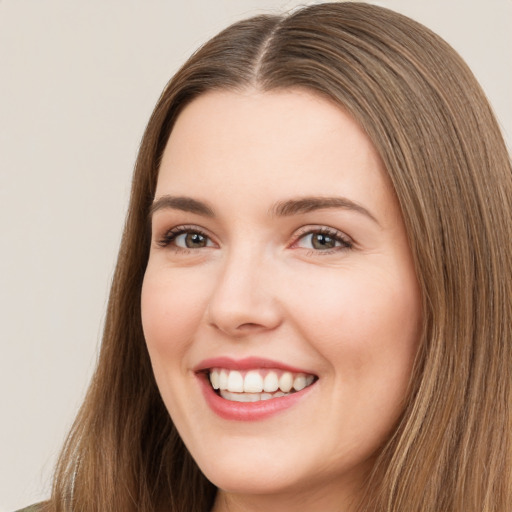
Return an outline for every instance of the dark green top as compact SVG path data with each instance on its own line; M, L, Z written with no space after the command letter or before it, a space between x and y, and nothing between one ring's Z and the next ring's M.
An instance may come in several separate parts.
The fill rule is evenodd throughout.
M14 512L37 512L40 510L41 504L36 504L19 510Z

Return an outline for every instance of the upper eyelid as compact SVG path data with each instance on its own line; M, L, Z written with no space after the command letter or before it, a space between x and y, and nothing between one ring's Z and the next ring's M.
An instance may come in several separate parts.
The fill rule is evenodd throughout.
M208 230L196 225L181 224L159 231L155 231L153 235L154 242L158 245L164 247L170 244L179 236L184 233L197 233L211 240L214 244L218 244L218 243Z
M328 231L334 233L343 233L340 230L326 225L319 225L313 224L311 225L306 225L301 227L296 230L297 231L304 233L319 231Z
M329 226L321 225L308 225L300 228L296 231L295 238L298 238L307 234L318 232L337 236L343 240L353 242L353 239L343 231Z
M165 236L171 233L179 235L179 234L189 232L195 232L203 235L213 239L213 237L210 232L206 229L200 226L191 224L180 224L170 228L162 230L162 236Z

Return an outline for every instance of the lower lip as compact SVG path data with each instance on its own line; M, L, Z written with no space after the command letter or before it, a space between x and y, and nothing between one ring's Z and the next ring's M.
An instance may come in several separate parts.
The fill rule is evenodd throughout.
M290 408L307 396L315 384L313 384L302 390L285 396L254 402L238 402L225 399L218 395L213 389L209 382L207 374L197 374L207 403L214 413L224 419L239 421L253 421L262 420L278 414Z

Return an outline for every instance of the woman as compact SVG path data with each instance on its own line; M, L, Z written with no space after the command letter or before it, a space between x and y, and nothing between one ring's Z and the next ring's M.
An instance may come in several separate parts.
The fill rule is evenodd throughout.
M137 161L128 216L112 290L100 360L91 386L60 459L52 497L42 510L215 510L430 511L501 511L510 509L510 426L512 174L505 146L487 101L469 70L451 48L424 27L388 10L363 4L342 3L311 6L286 17L261 16L233 25L206 44L183 67L165 89L148 124Z

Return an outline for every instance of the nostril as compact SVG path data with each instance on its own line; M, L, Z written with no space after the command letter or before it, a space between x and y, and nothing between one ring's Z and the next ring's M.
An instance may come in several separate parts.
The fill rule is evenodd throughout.
M227 277L214 288L208 302L205 319L208 324L229 335L235 337L257 332L271 330L281 324L283 313L279 301L273 296L269 287L258 281L256 276L247 271L243 273L245 277L240 277L240 272L231 271L233 275Z
M210 314L207 321L210 326L217 330L234 337L239 337L265 331L270 331L277 327L280 323L280 319L274 318L261 318L261 322L254 321L250 322L246 321L242 316L257 316L257 314L251 315L217 315L215 316Z
M262 326L256 323L244 323L237 327L237 329L242 330L247 329L245 330L252 329L257 329L262 327Z

